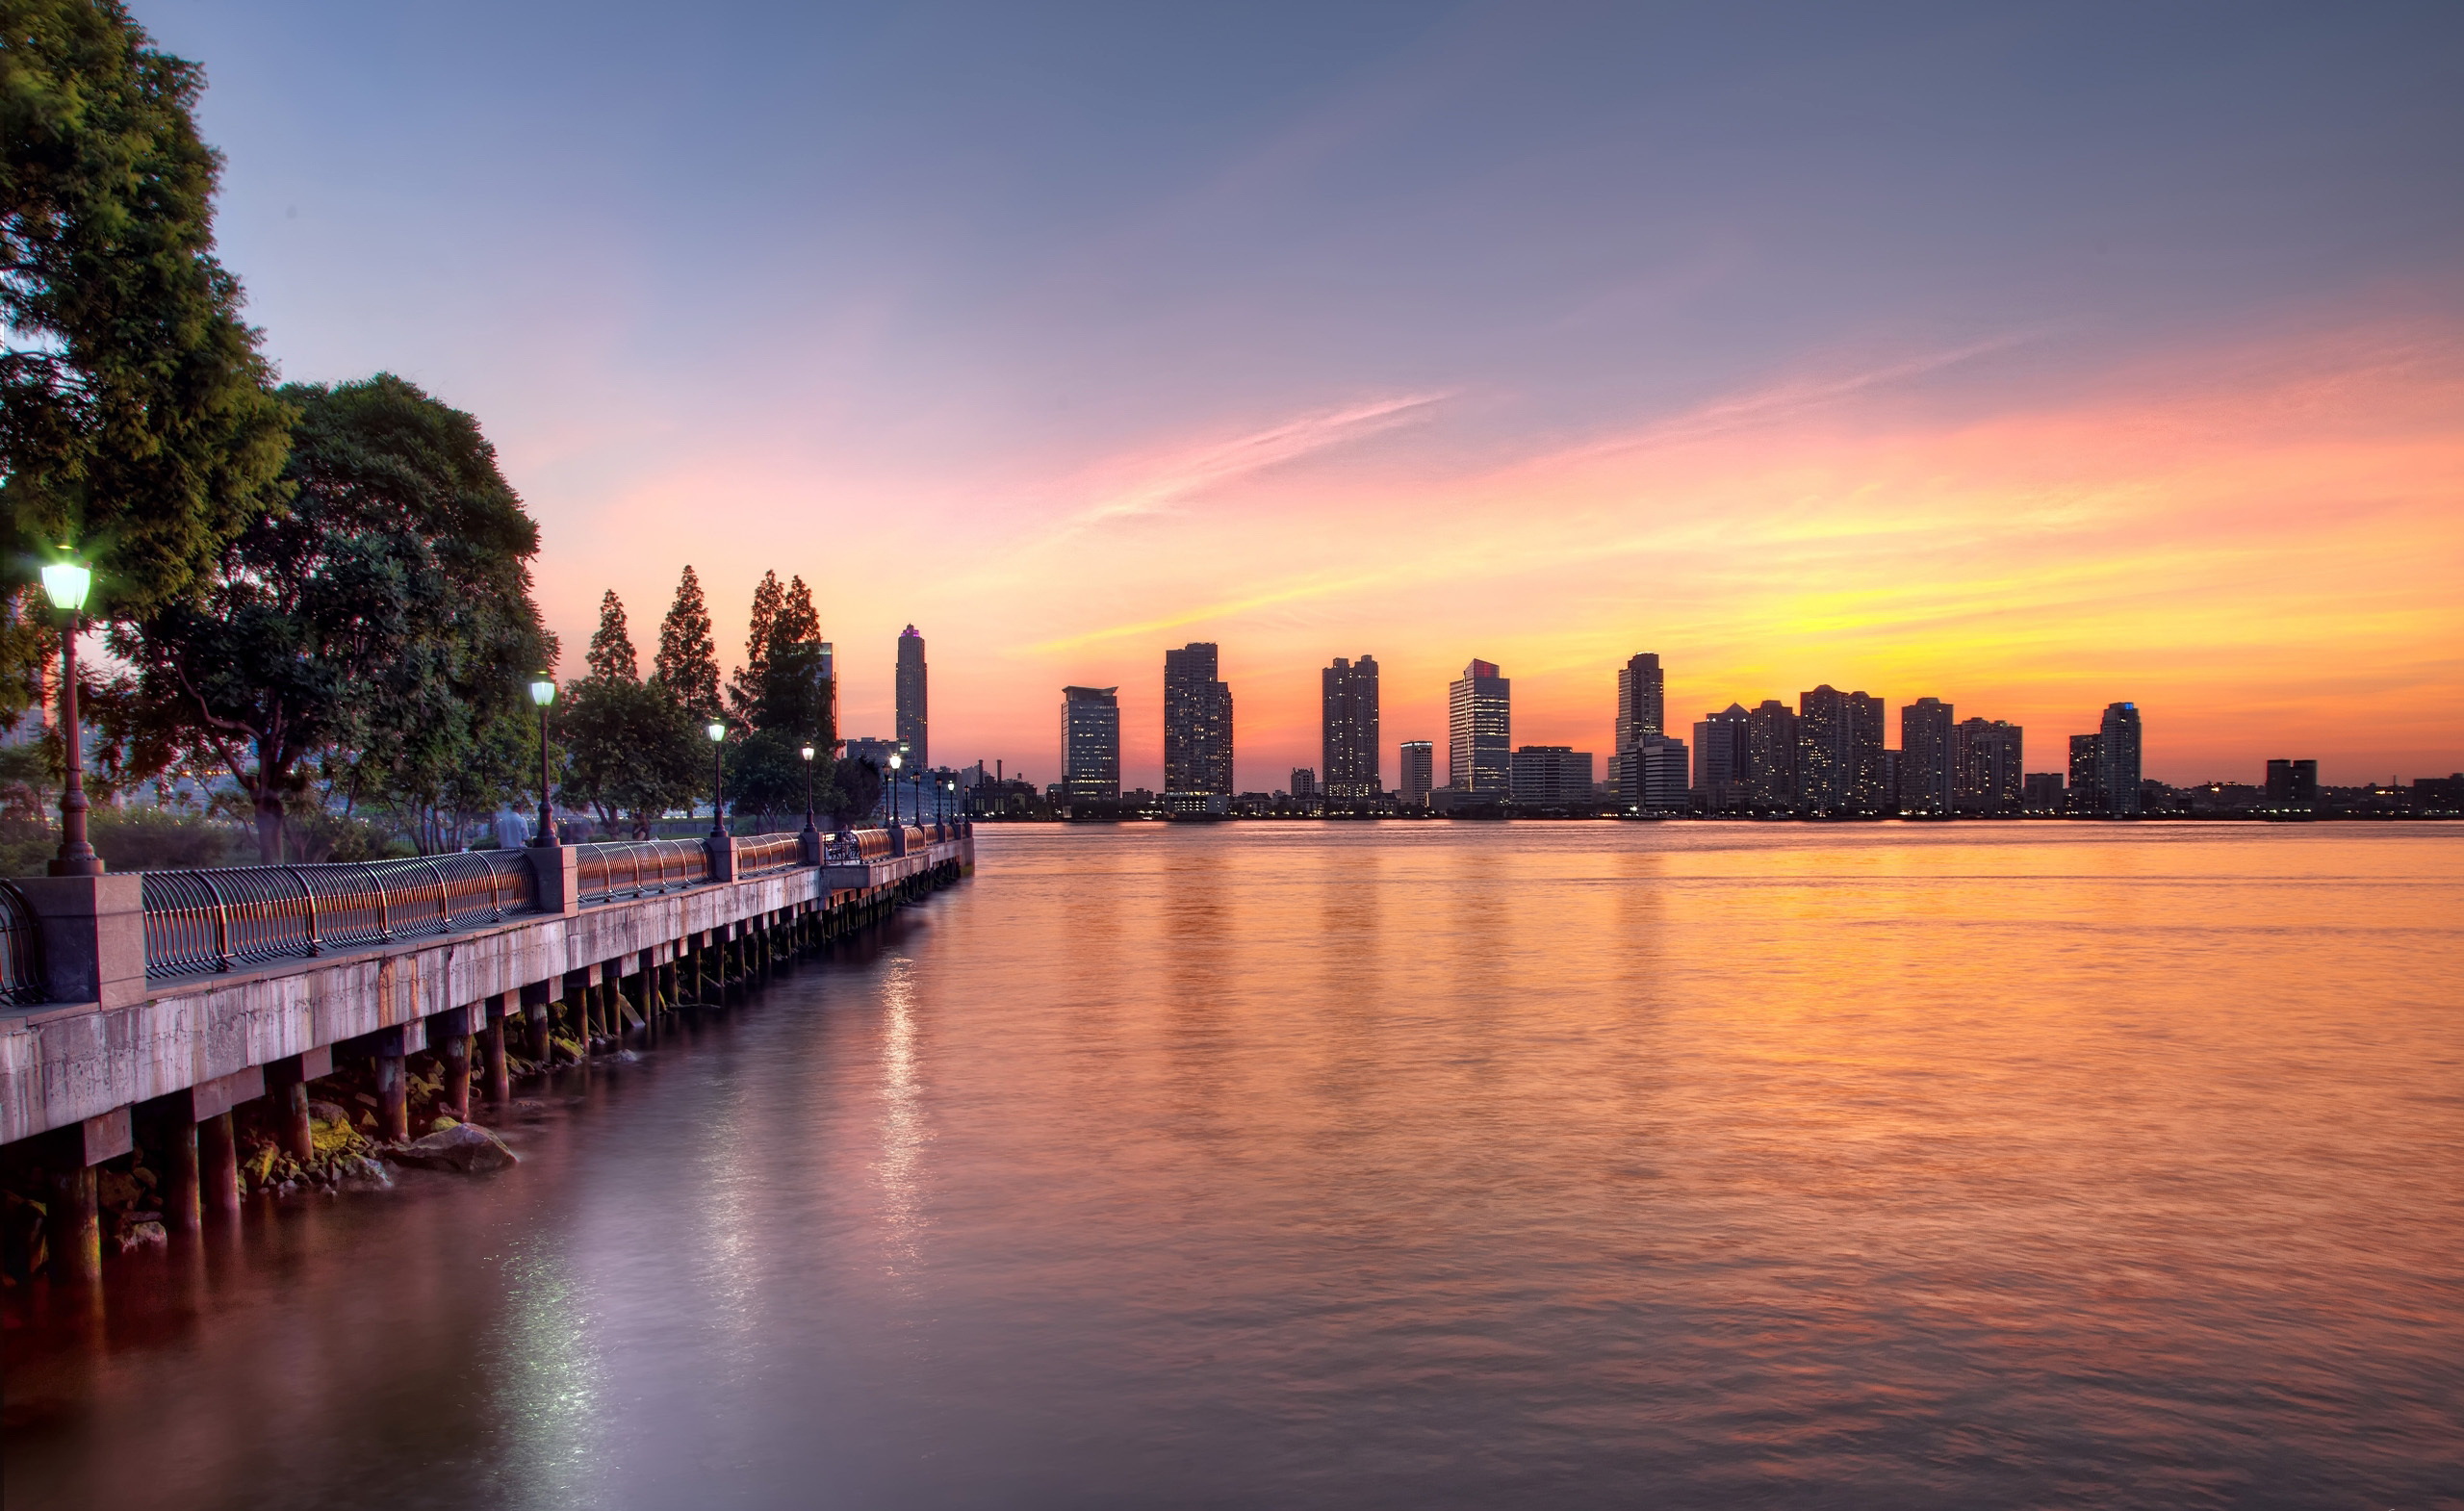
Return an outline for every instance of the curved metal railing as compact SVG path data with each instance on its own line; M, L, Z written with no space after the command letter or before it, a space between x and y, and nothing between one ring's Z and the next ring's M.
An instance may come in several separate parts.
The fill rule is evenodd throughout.
M213 973L244 963L443 933L493 921L535 907L535 878L521 852L488 851L372 862L148 872L141 874L148 976Z
M802 863L803 840L800 833L786 833L737 839L735 853L735 875L744 878L792 868Z
M41 960L39 925L25 899L15 887L0 881L0 1005L16 1006L39 1003L48 996Z
M579 902L588 905L681 889L708 881L710 873L708 851L702 840L651 840L578 845L577 875Z

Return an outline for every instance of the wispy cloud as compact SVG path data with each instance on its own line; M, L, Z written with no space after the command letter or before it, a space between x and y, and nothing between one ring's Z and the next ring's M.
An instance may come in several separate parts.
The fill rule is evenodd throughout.
M1405 422L1450 395L1441 393L1394 397L1306 414L1246 434L1118 460L1100 469L1090 490L1096 496L1063 521L1055 535L1067 536L1112 521L1165 512L1225 482L1373 435Z

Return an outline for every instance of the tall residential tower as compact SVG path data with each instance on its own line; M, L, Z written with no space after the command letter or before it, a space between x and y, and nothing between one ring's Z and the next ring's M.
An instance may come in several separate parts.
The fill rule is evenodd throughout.
M1233 706L1228 685L1218 679L1219 648L1215 643L1192 643L1180 650L1167 650L1164 681L1164 778L1168 804L1175 794L1193 798L1229 797L1233 789Z
M906 750L905 763L915 772L929 771L927 700L927 672L924 641L912 624L907 627L897 642L894 689L895 695L895 737Z
M1377 663L1366 653L1353 662L1338 656L1322 674L1322 793L1330 809L1353 808L1378 800L1383 795L1379 773L1379 691Z

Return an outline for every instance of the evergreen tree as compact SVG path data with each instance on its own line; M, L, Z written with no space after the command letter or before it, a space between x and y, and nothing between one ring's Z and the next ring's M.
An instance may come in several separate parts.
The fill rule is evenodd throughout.
M781 604L772 631L771 643L774 647L816 643L821 639L821 628L810 590L799 576L793 577Z
M90 615L124 621L151 612L212 575L226 545L279 499L292 422L249 328L240 320L241 287L213 255L213 204L221 160L199 140L192 113L204 82L196 64L157 51L116 0L0 0L0 320L8 333L0 368L0 589L22 583L65 542L95 570ZM0 636L0 652L19 658L38 648L23 634Z
M744 661L730 682L729 703L738 719L751 721L758 706L766 681L779 617L783 603L783 592L773 571L766 571L753 597Z
M612 681L633 682L639 679L637 655L629 637L626 613L618 597L611 589L604 592L602 602L600 624L591 640L586 659L593 677Z
M696 574L688 564L683 570L675 600L662 624L654 666L654 678L695 723L706 722L721 714L720 684L711 624Z

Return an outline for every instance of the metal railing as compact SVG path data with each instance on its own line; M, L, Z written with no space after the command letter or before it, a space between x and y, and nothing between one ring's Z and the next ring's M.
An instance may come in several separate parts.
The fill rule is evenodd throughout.
M579 901L586 906L622 898L653 895L696 885L710 880L709 854L704 842L697 839L597 843L577 846L577 877Z
M41 960L39 926L29 905L16 887L0 881L0 1005L20 1006L42 1002L48 996Z
M735 875L744 878L788 869L803 864L803 840L800 833L787 833L737 839L735 850Z
M535 906L535 880L528 861L519 851L489 851L363 863L337 863L141 873L148 976L212 973L266 960L317 955L327 947L346 947L446 933L528 910Z

